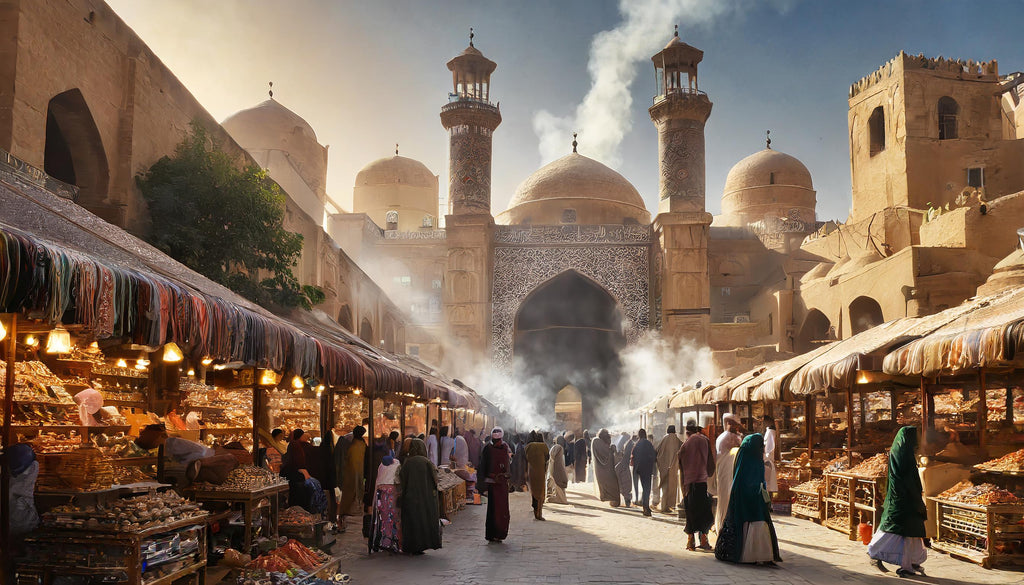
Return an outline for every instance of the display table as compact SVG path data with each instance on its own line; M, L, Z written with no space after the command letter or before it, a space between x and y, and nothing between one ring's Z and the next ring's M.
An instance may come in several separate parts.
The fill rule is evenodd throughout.
M793 495L791 513L795 517L804 518L819 523L823 522L824 511L821 488L806 488L801 486L794 486L789 489Z
M278 521L280 509L280 496L288 491L288 483L281 483L262 488L254 491L234 491L199 489L191 489L187 490L190 497L208 508L217 508L216 504L221 504L230 509L241 509L244 522L244 534L242 552L252 554L255 545L254 522L254 513L260 509L260 502L265 498L269 500L269 512L265 525L269 529L265 536L272 537L278 537Z
M886 478L869 478L857 476L844 472L823 473L824 493L822 502L824 506L824 521L826 526L845 534L852 540L856 540L858 524L864 522L876 527L881 516L885 496Z
M995 566L1024 566L1024 504L1000 504L985 506L955 502L930 496L928 500L936 505L936 531L938 536L932 540L932 548L988 568Z
M454 514L465 507L466 497L466 482L455 474L445 468L440 468L438 472L439 509L441 517L450 520Z
M207 551L206 514L132 533L84 530L42 529L26 540L26 549L30 557L17 564L17 583L23 578L34 579L42 585L49 585L55 578L70 575L92 576L96 582L135 585L167 585L192 574L200 585L205 582Z

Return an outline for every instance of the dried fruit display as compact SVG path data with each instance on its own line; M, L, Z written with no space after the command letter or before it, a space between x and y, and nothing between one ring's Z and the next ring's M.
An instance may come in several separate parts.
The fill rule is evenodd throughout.
M979 469L989 471L1019 473L1024 472L1024 449L1022 449L999 458L975 466Z
M951 488L941 493L938 497L948 501L983 506L1002 504L1018 504L1022 501L1012 493L993 484L987 483L976 485L966 480L957 484Z
M267 487L287 484L285 480L270 470L249 465L243 465L236 468L229 473L224 483L217 485L205 482L198 482L192 485L197 491L217 491L250 492L258 491Z
M44 526L56 528L122 532L138 532L184 519L201 516L206 514L197 503L185 499L172 491L169 491L131 498L119 499L106 506L89 506L81 507L71 504L57 506L41 516Z
M887 476L889 459L887 453L880 453L866 460L849 470L849 474L859 477L868 478L877 478Z
M279 524L283 526L307 526L316 523L321 519L317 516L309 513L299 506L291 506L280 513Z
M824 483L820 477L798 485L792 488L791 491L798 492L816 492L821 493L824 488Z

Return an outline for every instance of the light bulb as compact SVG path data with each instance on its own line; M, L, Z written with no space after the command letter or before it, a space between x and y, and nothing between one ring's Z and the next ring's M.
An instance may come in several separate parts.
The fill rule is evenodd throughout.
M5 339L7 334L7 330L5 326L1 320L0 322L0 340L1 340Z
M293 377L291 382L293 389L301 390L304 386L304 380L299 376L297 375Z
M51 354L65 354L70 352L71 348L71 344L70 333L59 324L54 330L49 333L47 340L46 353Z
M164 347L162 359L165 363L177 363L183 360L183 354L179 346L173 342L168 342Z
M29 347L37 347L39 344L39 339L34 335L30 334L25 337L25 345ZM0 323L0 330L4 329L2 323ZM3 339L3 333L0 333L0 339Z
M361 393L361 389L357 388L353 390L353 394L358 395L362 394Z
M187 375L190 377L194 377L195 375L195 370L191 368L187 371Z
M123 368L127 368L128 367L127 363L125 359L121 358L122 359L118 359L116 363L117 367Z
M268 386L272 386L277 384L277 378L275 373L273 370L265 369L261 371L260 385Z
M141 357L137 359L136 364L144 367L150 365L151 361L144 357Z
M209 357L205 357L201 360L201 364L204 366L208 366L213 363L213 359Z

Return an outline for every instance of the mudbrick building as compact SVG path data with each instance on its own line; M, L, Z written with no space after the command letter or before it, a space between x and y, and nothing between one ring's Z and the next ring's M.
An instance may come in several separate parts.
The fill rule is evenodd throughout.
M104 3L94 0L12 1L0 9L0 147L71 187L83 207L137 235L153 229L133 178L178 145L193 119L205 124L229 152L265 167L289 195L287 227L306 237L298 278L328 292L322 313L372 343L465 371L488 363L538 380L555 393L571 384L560 412L575 421L595 399L614 391L619 377L618 351L653 330L673 342L710 346L719 372L735 372L899 317L930 314L973 296L995 268L1005 278L1020 278L1019 252L1012 256L1024 212L1024 117L1021 113L1022 74L1000 75L996 61L974 62L901 54L849 88L849 117L852 210L845 222L818 219L812 174L799 160L769 147L737 162L727 176L719 217L706 211L704 125L712 114L712 97L699 88L697 72L704 53L675 36L651 60L660 84L649 111L659 139L659 205L649 211L635 186L566 137L566 155L524 178L505 210L492 209L492 139L503 121L489 82L499 67L472 44L447 63L453 84L439 119L449 138L448 209L440 209L439 176L419 162L398 154L368 163L353 180L353 210L344 213L326 191L327 148L318 142L313 126L272 98L217 123L133 32Z

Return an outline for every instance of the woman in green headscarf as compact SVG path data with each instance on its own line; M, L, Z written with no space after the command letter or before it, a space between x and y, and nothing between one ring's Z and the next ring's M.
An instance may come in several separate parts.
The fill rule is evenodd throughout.
M433 463L427 459L427 447L421 439L412 439L407 455L398 471L398 502L401 513L401 547L404 552L412 554L419 554L428 549L438 549L442 547L439 514L437 479L437 470Z
M765 486L764 441L762 434L751 434L744 438L735 457L733 480L727 512L715 546L715 555L718 560L732 562L762 564L773 566L781 561L776 534L770 515L769 503Z
M882 562L898 565L897 576L904 577L922 573L921 566L928 556L924 545L926 508L922 495L922 486L915 456L918 440L917 427L907 426L899 430L894 440L889 456L887 490L880 522L868 548L868 555L880 570L887 571Z

